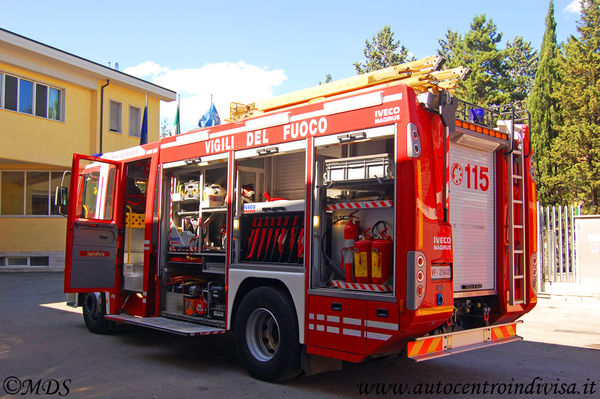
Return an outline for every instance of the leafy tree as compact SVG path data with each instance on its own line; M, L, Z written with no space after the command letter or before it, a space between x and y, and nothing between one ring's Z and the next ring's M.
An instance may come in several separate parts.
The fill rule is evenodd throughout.
M510 103L520 102L526 100L531 91L536 73L538 58L537 51L532 47L531 42L525 41L521 36L517 36L513 41L506 44L505 55L505 62L507 74L507 79L504 83L501 88L507 95Z
M498 32L497 27L490 18L488 21L484 13L475 17L470 25L470 29L463 38L459 33L451 30L447 31L445 40L439 39L440 49L438 53L448 58L447 67L464 66L471 69L471 74L467 80L460 85L457 91L458 97L470 102L483 105L505 103L509 97L502 92L502 86L506 80L507 73L504 61L505 51L497 48L502 39L502 33Z
M557 136L560 123L560 104L555 92L558 87L560 79L558 71L558 58L560 54L556 38L556 23L554 17L554 4L551 0L546 18L546 28L543 38L538 65L532 90L528 100L527 107L531 114L531 133L532 145L536 162L538 197L540 202L545 206L560 203L559 194L561 190L556 190L555 165L552 156L552 149L553 143Z
M581 18L577 25L578 37L572 36L568 40L559 68L561 80L558 90L558 96L562 109L563 123L558 136L553 145L552 160L557 166L556 189L560 192L560 198L563 204L567 203L578 202L586 213L600 214L600 0L582 0Z
M454 66L458 66L454 58L457 57L464 51L464 40L461 34L455 31L448 29L444 39L439 39L438 42L440 45L440 49L438 49L438 55L443 56L447 61L448 65Z
M170 128L168 123L167 118L164 118L162 122L160 122L160 126L159 137L162 138L170 136L171 134Z
M331 74L327 74L325 77L325 80L323 84L320 80L319 82L319 85L330 83L333 79L332 80L332 76Z
M393 33L389 25L385 25L381 31L374 36L371 42L366 39L364 48L365 63L354 62L354 66L358 74L361 74L388 67L401 64L407 61L415 60L411 55L410 57L407 48L398 41L394 40Z

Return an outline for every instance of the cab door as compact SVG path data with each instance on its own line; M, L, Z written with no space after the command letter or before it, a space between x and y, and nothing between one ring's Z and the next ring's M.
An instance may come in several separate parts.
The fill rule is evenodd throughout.
M119 234L118 223L118 199L122 197L119 183L123 172L122 162L75 154L73 160L68 212L64 291L67 293L82 292L109 291L115 288L118 276L116 270L118 262Z

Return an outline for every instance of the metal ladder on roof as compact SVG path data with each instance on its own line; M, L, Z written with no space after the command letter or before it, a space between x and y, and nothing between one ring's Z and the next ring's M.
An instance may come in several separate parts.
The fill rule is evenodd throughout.
M515 147L514 136L513 132L511 139L513 147L512 151L506 154L507 167L508 171L508 209L509 213L508 217L509 237L509 295L508 302L511 306L525 303L526 293L526 280L525 276L526 262L526 227L524 167L524 158L522 144Z

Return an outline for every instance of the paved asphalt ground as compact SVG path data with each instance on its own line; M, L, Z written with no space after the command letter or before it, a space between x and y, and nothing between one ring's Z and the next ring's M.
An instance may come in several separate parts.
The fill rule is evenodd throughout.
M540 299L537 308L524 318L525 322L518 330L524 341L416 364L403 359L385 359L358 365L348 364L340 371L301 377L282 384L265 383L249 377L237 357L231 335L187 338L139 328L110 335L91 334L85 328L81 314L70 311L62 304L43 306L63 302L62 273L0 273L0 383L0 398L35 397L100 398L292 398L319 397L342 398L365 397L573 397L600 398L600 301L558 298ZM409 389L412 394L400 393L399 389Z

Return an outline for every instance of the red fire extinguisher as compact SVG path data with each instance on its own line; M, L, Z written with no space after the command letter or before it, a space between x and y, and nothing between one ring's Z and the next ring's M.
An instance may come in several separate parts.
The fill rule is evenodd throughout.
M371 260L372 236L367 233L370 227L363 231L359 240L355 242L354 249L354 281L357 283L363 283L367 284L370 283L371 277Z
M392 267L392 262L393 242L392 237L384 233L387 231L387 228L380 232L377 238L372 242L371 259L371 284L383 284L388 280L391 275Z
M353 281L353 271L354 245L359 233L359 219L354 214L356 211L349 214L347 223L344 229L344 246L342 249L342 268L345 274L345 281L349 283Z

